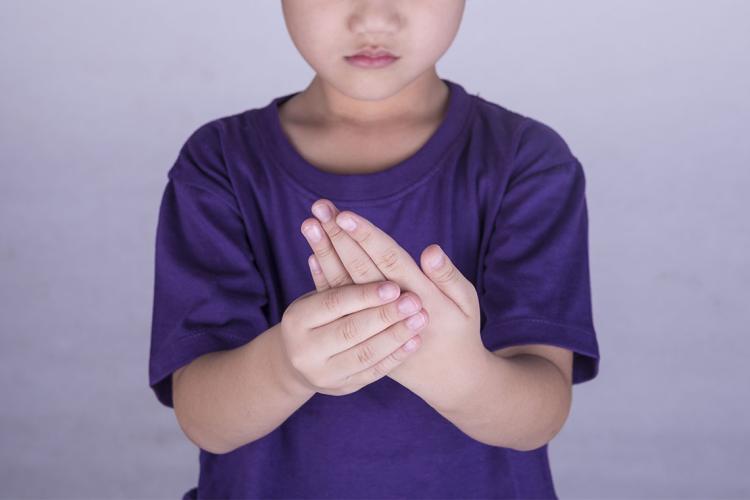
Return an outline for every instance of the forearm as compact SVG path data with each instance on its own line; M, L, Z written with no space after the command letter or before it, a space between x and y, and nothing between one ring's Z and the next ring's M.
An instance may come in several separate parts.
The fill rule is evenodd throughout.
M175 413L183 432L198 446L213 453L226 453L264 436L276 428L314 394L295 377L284 355L278 323L244 345L233 350L212 352L195 359L175 376L173 383L173 400Z
M550 441L559 431L567 418L571 406L572 390L563 375L553 363L542 357L528 354L522 354L506 358L485 350L486 355L461 369L443 370L444 384L438 379L428 386L421 386L419 396L470 437L489 445L507 447L523 451L535 449ZM450 383L451 387L461 387L448 393L439 389Z

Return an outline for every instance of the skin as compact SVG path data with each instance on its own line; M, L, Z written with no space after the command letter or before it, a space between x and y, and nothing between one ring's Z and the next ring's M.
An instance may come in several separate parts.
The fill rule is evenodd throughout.
M279 107L280 120L291 141L306 159L322 170L335 173L366 173L381 170L411 155L432 135L442 119L447 104L449 90L436 74L435 63L450 46L458 30L464 7L464 1L449 0L367 1L314 0L282 0L282 7L287 28L294 44L304 59L316 72L308 87ZM361 69L343 59L364 47L381 46L400 58L385 68Z
M523 450L535 449L550 441L561 429L569 413L572 399L572 354L569 350L548 345L533 344L488 351L481 342L479 302L475 287L456 267L435 243L422 250L419 266L396 241L364 217L352 211L339 212L330 200L319 199L310 207L316 218L304 220L301 229L314 253L307 259L317 290L325 291L331 288L331 282L343 287L352 282L365 283L387 279L418 296L431 321L420 332L422 343L416 352L389 372L388 376L414 392L470 437L487 444ZM309 227L323 227L318 240L309 237ZM432 259L442 257L442 264L435 269L431 265ZM352 219L356 226L351 230L345 219Z
M309 86L295 98L303 101L306 109L328 123L344 123L367 128L383 124L392 124L399 119L425 116L425 103L432 102L428 94L445 86L436 75L435 63L450 46L459 28L464 8L464 1L448 0L402 0L356 1L326 0L281 0L286 25L292 41L304 59L316 72ZM400 58L385 68L363 69L350 65L343 57L368 46L381 46Z
M356 1L324 0L282 0L285 22L292 41L316 75L307 88L279 108L282 124L298 150L321 170L343 174L379 171L415 152L440 124L449 94L436 72L435 63L447 50L458 32L465 5L463 0ZM558 433L569 413L572 395L572 351L545 344L517 345L491 352L484 349L479 330L479 306L475 287L446 259L446 267L436 272L426 267L427 260L442 253L437 244L425 248L418 266L398 243L362 217L347 211L361 224L351 235L341 229L337 208L328 200L318 200L313 207L327 206L333 217L319 216L303 221L301 228L314 252L309 261L317 291L354 283L390 280L417 294L431 323L418 336L423 339L417 351L387 375L414 391L465 432L480 440L528 450L541 446ZM382 46L400 58L385 68L365 69L352 66L343 57L369 45ZM320 236L316 241L307 236L314 227ZM383 153L398 150L396 157ZM463 369L445 370L445 365Z
M312 206L327 205L334 217L306 218L301 228L317 227L322 238L309 241L314 253L309 257L316 288L287 307L283 320L236 349L211 352L176 370L173 375L174 409L182 430L196 445L215 454L228 453L273 431L317 392L347 395L386 374L414 392L469 436L487 444L523 450L535 449L549 441L563 426L571 404L572 352L549 345L521 345L490 352L483 346L479 329L479 307L476 290L446 256L444 266L433 270L426 262L441 251L436 243L422 251L419 266L390 236L352 211L340 213L330 201L320 199ZM282 0L283 13L292 40L316 74L309 87L279 108L282 124L300 153L322 169L341 174L382 170L415 152L439 126L449 94L435 72L435 62L449 47L457 31L464 8L464 0ZM417 333L407 331L404 316L394 311L396 300L377 306L374 288L387 279L416 299L427 322ZM369 44L383 45L401 58L395 64L377 70L356 68L342 58ZM349 234L341 226L345 213L357 220L358 228ZM407 338L417 339L417 351L404 350ZM342 317L356 318L347 327Z

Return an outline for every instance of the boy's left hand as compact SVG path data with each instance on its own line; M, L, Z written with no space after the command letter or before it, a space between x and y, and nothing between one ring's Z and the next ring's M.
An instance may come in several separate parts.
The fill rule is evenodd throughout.
M387 234L363 217L351 211L338 212L332 202L320 199L313 204L313 212L317 218L309 218L302 222L301 229L314 253L309 259L318 263L322 271L320 275L312 274L318 290L350 283L363 283L385 280L395 281L404 290L412 291L418 295L428 316L428 324L419 333L422 338L422 345L409 359L387 375L421 395L420 390L434 384L466 383L463 375L476 371L477 364L485 361L490 353L483 345L480 335L480 308L476 288L455 266L436 243L426 247L420 258L421 269L406 251ZM321 237L317 242L309 237L307 230L317 225ZM443 257L440 265L434 269L430 265L433 258ZM357 226L350 230L346 223L347 218L353 220ZM326 217L319 207L329 207L330 216ZM447 394L452 393L451 388L443 386Z

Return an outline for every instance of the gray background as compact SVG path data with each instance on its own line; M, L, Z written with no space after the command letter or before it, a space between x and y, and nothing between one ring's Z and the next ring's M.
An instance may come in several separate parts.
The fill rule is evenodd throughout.
M468 0L462 27L453 46L438 63L438 73L491 100L551 125L562 134L583 164L587 176L594 317L602 356L599 378L574 388L574 407L562 432L549 445L556 488L561 497L749 497L750 402L747 396L748 333L750 141L747 137L750 114L750 2L664 0L511 2ZM278 1L4 1L0 5L0 145L2 153L0 192L0 375L0 495L14 497L177 497L197 482L198 451L180 431L172 411L159 404L146 383L153 272L153 244L159 198L180 145L197 126L211 119L267 104L272 97L304 88L313 73L290 42Z

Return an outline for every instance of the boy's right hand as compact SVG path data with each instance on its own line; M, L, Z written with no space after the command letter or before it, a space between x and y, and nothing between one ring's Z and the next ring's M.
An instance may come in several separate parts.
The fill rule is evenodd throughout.
M421 340L417 332L427 324L428 316L416 294L409 292L402 294L398 285L390 280L360 284L349 284L321 291L312 291L299 297L288 306L279 325L289 362L299 379L313 391L336 396L349 394L385 376L419 347ZM394 295L386 299L380 298L379 289L385 285L393 287ZM410 303L410 299L414 301L414 309L401 310L398 305ZM422 324L411 330L408 323L423 318ZM409 345L410 339L415 345Z

